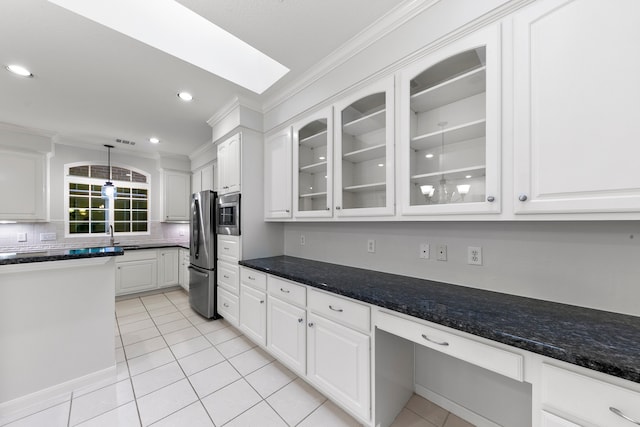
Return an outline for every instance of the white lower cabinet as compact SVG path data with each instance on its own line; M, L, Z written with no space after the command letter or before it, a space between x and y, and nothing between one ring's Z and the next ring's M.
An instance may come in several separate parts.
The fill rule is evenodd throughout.
M545 411L542 411L541 418L541 427L580 427L579 425Z
M263 346L266 346L266 314L267 310L266 297L266 292L254 288L243 283L240 286L240 330L257 343Z
M232 294L224 289L218 288L217 291L217 305L218 313L223 316L225 320L234 326L239 326L239 301L238 296Z
M272 353L277 358L284 364L296 373L300 375L305 375L306 371L306 312L304 309L283 301L270 295L268 299L267 322L267 347Z
M364 334L309 312L307 319L308 324L307 339L307 378L322 391L338 400L346 407L364 419L369 419L370 415L370 336Z
M166 287L176 285L179 283L179 266L178 249L172 248L168 249L159 250L159 258L158 256L159 264L158 287Z
M116 262L116 278L115 291L116 295L122 295L156 289L158 285L157 274L158 268L157 251L154 250L150 251L135 251L128 253L118 258Z
M190 272L189 274L190 257L189 250L185 249L179 249L179 253L178 256L179 260L178 273L178 283L185 291L189 291L189 282Z

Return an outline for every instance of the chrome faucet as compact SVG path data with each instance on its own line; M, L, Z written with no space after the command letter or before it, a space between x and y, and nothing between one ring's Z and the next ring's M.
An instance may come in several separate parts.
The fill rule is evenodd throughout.
M110 235L110 246L112 247L114 246L116 242L114 240L113 229L113 225L109 225Z

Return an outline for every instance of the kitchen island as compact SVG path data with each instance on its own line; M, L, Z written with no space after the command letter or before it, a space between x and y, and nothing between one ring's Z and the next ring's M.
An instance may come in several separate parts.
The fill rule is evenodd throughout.
M7 412L27 407L30 403L54 397L115 374L114 333L114 281L115 274L114 257L125 253L119 247L64 249L30 253L0 254L0 346L2 353L0 360L0 412Z

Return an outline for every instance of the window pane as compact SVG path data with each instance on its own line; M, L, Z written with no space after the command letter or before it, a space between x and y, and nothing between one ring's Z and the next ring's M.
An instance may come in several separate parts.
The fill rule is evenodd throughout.
M118 197L129 197L131 190L130 188L121 187L117 187L116 190Z
M124 222L115 222L114 225L114 231L117 232L130 232L130 223Z
M147 198L147 196L148 190L144 189L139 189L133 188L132 191L133 197L142 198Z
M106 219L106 211L104 210L92 210L91 213L91 221L94 222L104 222Z
M80 184L70 183L69 186L69 191L71 195L88 195L89 188L89 184Z
M105 209L106 207L106 200L101 198L93 197L91 199L91 207L95 209Z
M116 209L122 210L123 209L130 209L130 200L128 199L123 199L119 198L114 201L115 202L114 207Z
M92 223L91 226L91 233L106 233L106 224L103 222L98 222L96 223Z
M89 221L89 211L85 209L69 209L69 220L72 221Z
M75 197L71 196L69 202L69 208L89 208L89 198L83 197Z
M129 221L130 219L130 212L128 211L118 211L118 210L114 212L114 220L117 221Z
M132 214L132 220L135 221L147 221L147 212L145 211L133 211Z
M135 200L135 198L132 202L132 207L133 209L146 210L147 208L147 201L145 200Z
M146 183L147 181L147 180L146 176L141 174L134 171L132 171L132 180L133 182L142 183Z
M89 231L89 224L87 223L70 223L69 226L69 230L70 234L78 234L82 233L82 234L90 232Z
M122 181L130 181L130 170L114 166L112 166L112 178L113 180Z
M133 222L132 225L132 231L135 232L146 232L147 230L147 222Z
M89 166L87 165L85 166L78 166L69 168L69 175L73 176L77 176L88 177L89 175Z

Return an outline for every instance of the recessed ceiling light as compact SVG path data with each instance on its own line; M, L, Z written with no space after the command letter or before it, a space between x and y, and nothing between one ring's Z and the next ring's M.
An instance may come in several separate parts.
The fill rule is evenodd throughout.
M73 0L48 0L52 3L196 66L258 94L262 93L287 73L289 69L260 51L174 0L121 0L99 1Z
M29 70L22 66L14 64L9 64L11 65L6 66L6 69L17 75L24 77L33 77L33 75Z
M149 142L155 144L159 143L161 141L156 137L151 137L150 139L149 137Z
M434 157L435 156L431 153L429 153L425 155L426 158L430 158L429 159Z
M320 155L319 160L324 160L327 158L323 156L321 156Z
M384 164L382 163L380 163L376 166L380 167L384 167Z
M185 101L189 101L193 100L193 96L190 93L186 92L182 91L184 92L179 92L177 95L179 98Z
M472 178L472 175L466 175L465 178L468 179Z

